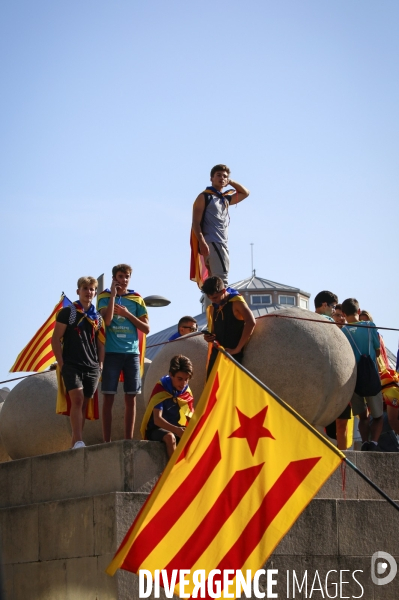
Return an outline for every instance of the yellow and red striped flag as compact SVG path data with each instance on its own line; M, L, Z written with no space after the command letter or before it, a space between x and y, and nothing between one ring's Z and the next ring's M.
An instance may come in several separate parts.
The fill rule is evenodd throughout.
M191 594L195 584L190 578L195 570L205 570L205 578L215 568L222 572L212 580L223 582L223 572L228 569L245 572L249 568L253 575L259 570L318 490L346 457L317 432L300 416L227 355L220 351L195 413L175 453L170 460L162 476L125 537L107 571L112 576L119 567L136 573L145 568L154 575L155 570L165 570L170 583L173 571L186 569L190 571L185 591ZM179 577L173 590L179 595Z
M51 340L55 324L56 315L62 308L71 305L70 300L63 294L60 300L54 308L50 316L20 353L9 372L41 372L48 368L55 360L51 345Z

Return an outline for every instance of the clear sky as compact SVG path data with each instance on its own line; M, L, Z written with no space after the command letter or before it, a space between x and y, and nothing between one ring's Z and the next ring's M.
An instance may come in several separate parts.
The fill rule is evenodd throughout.
M84 1L20 0L0 3L1 232L0 237L1 294L0 381L10 377L8 371L20 351L49 315L63 291L74 300L78 276L105 274L109 286L112 265L125 261L133 265L132 287L142 295L161 294L172 300L168 308L148 309L153 333L176 322L181 315L200 313L199 294L195 284L189 281L189 236L192 202L209 182L209 169L219 161L230 165L232 177L250 189L251 196L230 212L231 283L251 275L250 243L254 243L254 265L259 276L315 293L325 288L334 291L341 300L354 295L381 326L399 327L397 262L398 212L399 3L395 0L335 0L329 3L318 0L175 1L91 0ZM386 344L396 353L398 333L385 333Z

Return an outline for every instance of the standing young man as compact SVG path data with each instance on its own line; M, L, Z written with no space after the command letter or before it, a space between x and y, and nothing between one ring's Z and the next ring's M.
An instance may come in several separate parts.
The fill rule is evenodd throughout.
M92 398L97 388L104 357L104 350L102 324L102 319L92 303L97 291L97 280L92 277L80 277L77 283L79 300L59 311L56 317L56 322L52 337L52 348L60 370L65 387L70 399L70 417L72 433L72 448L74 449L85 446L82 435L88 401Z
M241 363L243 356L245 346L249 340L256 326L256 322L252 312L239 292L233 288L225 287L221 278L215 276L207 279L202 286L202 291L208 297L212 304L207 308L208 330L210 333L204 336L205 340L210 343L217 341L236 360ZM207 369L207 378L210 373L218 353L217 348L213 347L211 353Z
M103 426L103 437L105 442L111 441L112 416L112 409L121 371L124 377L125 409L124 432L125 439L133 439L136 408L135 399L141 388L139 337L139 332L145 335L150 331L145 303L139 294L127 288L133 268L126 264L119 264L112 268L112 281L111 288L106 290L99 295L98 308L104 320L106 331L105 356L102 380L103 408L102 412Z
M374 363L378 374L376 359L380 354L380 342L378 332L374 323L370 321L362 322L359 319L360 310L358 301L353 298L348 298L342 304L342 311L345 316L347 323L342 329L352 347L355 357L356 363L359 363L361 355L370 355ZM381 451L378 445L378 440L382 431L383 425L383 400L381 390L377 395L373 396L362 397L354 392L351 402L353 414L359 416L359 430L363 442L361 450L372 451ZM373 418L371 423L367 412L367 408ZM351 327L351 324L357 325Z
M220 164L212 168L210 175L212 185L207 187L205 191L200 193L194 203L193 209L192 232L192 257L190 277L199 283L200 275L197 270L196 274L195 264L202 255L210 276L219 276L223 281L226 287L228 283L229 261L228 240L229 206L236 204L248 197L250 192L242 185L230 179L230 170L226 165ZM234 188L223 192L224 188L229 185Z
M340 450L346 450L348 447L348 422L352 416L351 404L348 405L332 424L327 425L326 430L327 434L332 438L336 437L337 445ZM316 313L323 316L331 322L335 322L335 313L338 301L338 296L329 291L325 290L318 293L314 298L315 310Z

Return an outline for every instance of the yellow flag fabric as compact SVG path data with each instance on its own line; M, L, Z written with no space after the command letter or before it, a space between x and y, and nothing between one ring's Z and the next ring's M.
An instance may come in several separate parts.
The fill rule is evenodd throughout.
M260 569L279 542L323 484L346 457L283 402L270 394L227 355L220 351L195 413L176 451L170 460L161 478L131 527L107 570L112 576L119 567L137 573L144 568L154 574L155 569L166 570L170 581L173 570L190 569L189 580L195 570L205 570L206 578L213 568L223 571L228 569L254 572ZM195 585L191 580L184 590L191 593ZM174 593L179 594L179 578Z

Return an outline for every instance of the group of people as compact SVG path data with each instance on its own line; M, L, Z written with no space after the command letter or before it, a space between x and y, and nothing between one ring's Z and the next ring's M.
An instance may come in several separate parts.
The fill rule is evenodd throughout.
M84 446L82 435L88 404L95 394L100 378L103 397L102 420L104 442L109 442L111 438L113 404L119 380L123 380L125 408L124 433L126 439L132 439L135 420L135 399L141 388L141 371L140 342L150 329L145 304L140 295L128 288L132 270L128 264L119 264L112 269L112 286L99 295L97 310L92 303L97 291L97 280L92 277L80 277L77 286L78 300L58 313L52 339L52 346L69 400L73 449ZM197 282L207 301L207 328L204 332L205 340L211 345L206 374L208 378L217 356L216 342L238 361L242 361L244 350L256 326L256 320L240 292L228 286L229 265L228 230L230 219L229 208L248 197L249 191L242 185L230 179L230 170L225 164L219 164L212 168L210 175L211 185L198 195L193 206L190 277ZM172 358L168 374L162 376L152 393L141 427L142 436L147 439L164 442L169 456L172 454L194 410L189 381L193 375L193 367L189 358L178 354ZM346 336L352 347L357 363L363 355L369 355L377 369L377 359L382 354L386 362L382 341L369 314L360 310L358 301L350 297L339 305L337 295L323 290L315 298L315 311L336 323ZM378 442L382 429L383 401L381 391L372 396L362 397L355 392L350 403L333 425L339 449L347 449L347 426L352 414L359 416L359 430L363 441L362 450L380 450ZM187 315L179 320L176 334L171 335L170 341L198 330L196 319ZM230 184L230 189L223 191Z
M381 372L389 367L387 355L383 340L372 320L370 313L360 309L359 302L354 298L348 298L339 305L337 295L326 290L317 294L314 300L315 312L336 323L347 338L352 348L358 366L362 357L371 357L370 365L375 369L377 382ZM361 451L383 451L378 442L383 429L383 422L384 404L381 387L377 385L380 389L374 395L361 396L355 390L349 404L338 417L335 422L326 428L326 432L337 439L338 449L347 450L347 433L348 421L352 415L359 417L359 430L362 440ZM397 430L398 410L387 404L388 418L393 430ZM358 379L364 376L358 368ZM361 382L357 381L356 389Z

